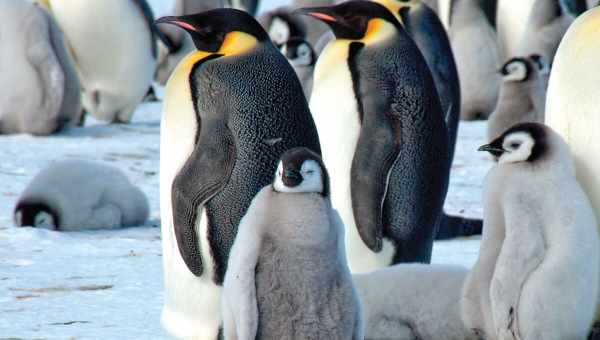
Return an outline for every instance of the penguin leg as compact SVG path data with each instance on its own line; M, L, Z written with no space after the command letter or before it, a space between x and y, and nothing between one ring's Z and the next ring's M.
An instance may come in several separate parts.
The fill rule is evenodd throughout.
M510 227L506 229L506 236L497 261L490 287L491 308L494 325L498 336L500 340L509 339L520 339L518 320L519 302L523 286L529 276L543 260L545 251L544 240L541 227L532 219L531 214L508 212L506 218L506 225Z
M203 268L197 233L195 228L199 207L216 194L226 185L235 164L236 149L233 135L224 122L218 118L202 119L200 126L201 130L196 147L173 181L171 197L173 213L173 226L179 250L183 260L194 275L202 276Z

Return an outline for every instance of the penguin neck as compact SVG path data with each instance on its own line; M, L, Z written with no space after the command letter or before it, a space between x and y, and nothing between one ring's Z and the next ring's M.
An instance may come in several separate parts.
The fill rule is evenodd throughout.
M401 3L397 0L374 0L374 2L381 4L389 10L404 27L405 24L401 16L400 17L400 12L402 8L407 8L405 7L411 8L418 4L418 2L413 0L412 0L407 3Z

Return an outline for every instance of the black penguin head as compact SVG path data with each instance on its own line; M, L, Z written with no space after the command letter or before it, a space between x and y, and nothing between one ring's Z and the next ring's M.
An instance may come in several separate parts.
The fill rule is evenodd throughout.
M156 24L166 23L175 25L184 29L191 37L197 49L203 51L215 53L219 51L228 34L234 32L242 32L253 36L259 41L263 42L270 40L267 34L260 25L251 15L244 11L226 8L228 9L216 9L192 15L182 16L173 16L163 17L155 21Z
M549 72L549 67L542 56L534 54L527 57L515 57L506 62L500 70L500 74L503 76L503 81L510 82L525 82L531 79L536 75L547 75Z
M310 67L315 65L317 58L316 54L311 46L309 42L301 38L292 38L286 43L282 46L281 51L286 57L291 64L295 67Z
M326 168L320 156L307 148L301 147L288 150L282 155L278 166L273 185L274 191L285 193L319 193L324 196L329 196L329 180Z
M334 6L305 8L298 10L297 13L310 16L322 21L328 25L332 30L337 39L362 40L367 34L370 21L374 19L382 19L392 24L398 28L400 25L394 16L387 8L380 4L369 1L349 1Z
M15 209L14 214L14 221L16 226L20 227L24 227L28 226L37 228L41 228L53 230L58 230L59 226L59 221L58 216L53 209L44 203L38 203L20 202Z
M538 123L523 123L513 126L489 144L481 146L478 151L487 151L494 156L496 160L501 163L536 162L548 155L549 146L548 137L548 129L545 125Z

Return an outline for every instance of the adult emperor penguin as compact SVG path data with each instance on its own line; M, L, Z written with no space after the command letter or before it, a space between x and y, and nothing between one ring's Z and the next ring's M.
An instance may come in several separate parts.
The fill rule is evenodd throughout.
M18 201L14 213L16 226L30 226L62 231L67 231L91 229L111 229L123 227L144 225L148 218L149 210L147 198L141 190L132 184L125 174L113 167L94 162L77 160L62 160L52 164L36 175L21 195Z
M217 9L190 16L160 18L157 22L173 24L182 28L190 35L197 49L180 63L167 84L161 126L161 208L165 293L162 320L169 332L181 338L217 339L220 322L220 294L229 254L239 223L257 192L272 181L279 158L283 152L294 147L303 146L319 152L318 135L299 82L288 62L271 42L259 23L246 12L233 9Z
M328 175L320 157L306 148L294 148L282 155L273 184L264 188L256 195L241 222L230 255L223 291L223 325L225 339L364 339L361 308L347 264L344 243L344 226L338 214L331 207Z
M157 60L157 49L155 36L152 25L153 17L151 10L145 0L117 0L89 1L49 0L51 11L65 34L75 61L84 90L83 103L84 109L99 120L122 123L129 122L137 105L142 101L151 84Z
M300 12L321 20L330 26L336 38L326 46L317 62L311 102L311 109L322 140L323 158L331 174L333 206L339 211L347 230L347 245L350 267L353 272L365 272L399 262L429 262L437 224L440 218L448 184L449 161L447 132L437 93L431 74L423 57L415 44L395 17L383 5L366 1L351 1L330 7L305 8Z
M529 18L536 0L522 0L518 1L510 0L498 0L496 16L496 26L498 37L499 49L501 60L507 60L514 56L519 54L518 47L529 22ZM547 2L552 2L555 0L541 0Z
M364 318L365 338L369 340L382 339L409 340L479 340L464 325L461 318L460 306L461 290L468 272L465 268L459 266L414 264L399 264L369 273L353 275L354 282L362 304Z
M497 71L502 66L499 57L495 30L487 18L479 2L471 0L452 0L450 4L450 20L449 35L455 59L460 61L457 65L460 82L460 92L462 97L461 108L461 119L468 120L487 118L495 108L501 79Z
M512 127L489 144L481 147L480 151L490 152L499 162L486 177L484 205L485 224L479 259L470 273L465 284L462 305L464 321L467 327L486 339L521 339L525 340L546 339L586 339L593 319L597 301L600 267L600 242L597 231L597 223L589 201L575 177L575 167L567 145L562 138L549 128L539 123L524 123Z
M515 57L508 61L501 69L501 73L503 77L503 82L501 86L500 95L496 108L488 120L488 140L492 140L499 136L509 128L518 123L529 122L538 122L542 123L544 120L547 80L550 71L548 63L540 55L533 55L526 57Z
M598 114L597 85L600 78L600 61L597 57L600 52L600 26L596 25L600 17L600 8L597 7L589 10L577 18L567 31L559 47L555 57L549 83L546 104L546 123L565 139L573 154L578 179L590 199L597 218L600 218L600 180L598 176L600 169L600 163L597 159L600 149L599 135L594 127L600 123L600 118ZM596 314L596 322L600 321L600 307Z
M64 45L63 34L52 17L47 14L45 10L30 2L17 0L8 0L0 2L0 45L4 47L0 56L0 87L0 134L27 133L37 135L49 135L65 126L78 124L81 109L79 81L73 64Z

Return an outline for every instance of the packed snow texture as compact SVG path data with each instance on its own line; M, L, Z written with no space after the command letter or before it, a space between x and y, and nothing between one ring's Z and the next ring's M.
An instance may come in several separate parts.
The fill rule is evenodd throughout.
M90 121L82 128L71 128L54 136L41 138L24 135L0 136L0 148L3 152L0 164L0 249L0 340L7 339L169 339L159 323L162 304L162 268L159 217L159 155L160 103L140 105L131 125L111 125ZM135 185L139 185L148 197L151 210L151 221L145 226L120 230L64 233L28 228L14 228L12 221L12 210L19 195L34 175L53 161L64 158L94 160L117 167L126 173ZM487 156L476 152L478 146L484 143L485 122L461 124L455 163L452 169L451 184L446 206L447 212L482 217L481 190L484 177L492 163ZM435 243L433 262L459 264L469 267L475 262L479 245L479 237ZM152 0L157 16L169 14L170 0ZM287 2L279 0L264 0L262 10Z

